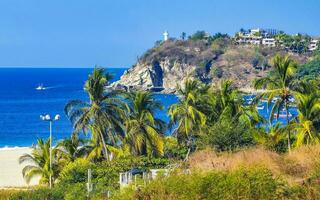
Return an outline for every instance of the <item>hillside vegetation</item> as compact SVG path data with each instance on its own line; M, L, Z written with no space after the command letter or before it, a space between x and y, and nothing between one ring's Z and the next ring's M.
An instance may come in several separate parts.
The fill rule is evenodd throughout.
M175 92L177 85L181 86L182 80L189 78L197 79L205 83L214 84L218 83L221 79L229 79L233 80L236 86L240 88L252 88L252 81L256 78L265 76L270 71L271 61L270 59L277 54L284 54L288 53L286 49L281 47L269 47L253 45L236 45L233 39L226 35L221 34L217 34L208 38L191 37L186 40L171 39L164 42L157 42L154 47L150 49L138 59L137 63L127 70L120 80L113 85L119 87L133 87L147 90L155 87L164 88L163 92ZM305 63L310 58L311 54L307 53L301 54L290 52L291 57L300 64Z

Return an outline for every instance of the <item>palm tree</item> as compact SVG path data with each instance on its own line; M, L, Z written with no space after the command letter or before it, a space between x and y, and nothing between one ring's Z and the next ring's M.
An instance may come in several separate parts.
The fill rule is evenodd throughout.
M113 157L119 157L127 155L129 155L129 154L126 148L120 148L120 142L124 139L123 138L119 138L119 145L115 145L111 144L107 141L107 142L103 144L102 142L103 141L98 138L100 138L97 130L99 129L92 127L91 128L91 132L92 136L90 140L86 144L85 149L84 149L87 154L87 159L91 160L92 161L101 161L103 158L103 149L106 148L110 155L109 158L111 161Z
M192 80L187 80L184 84L184 88L178 88L179 102L170 106L168 113L171 119L170 120L169 126L172 127L176 125L177 127L174 132L175 136L177 137L179 141L185 144L188 148L188 152L186 158L187 159L191 149L193 141L197 136L201 134L202 131L205 127L207 118L206 118L205 114L201 111L201 107L198 105L205 105L200 103L204 94L206 94L207 88L202 86L198 81Z
M117 145L119 134L123 136L121 118L124 112L120 101L117 97L117 92L105 92L105 88L111 79L111 73L105 73L105 70L102 68L95 68L92 74L89 75L89 79L85 83L84 89L88 94L90 102L86 102L81 100L73 100L68 103L65 107L65 112L68 117L73 124L75 133L79 133L81 131L85 133L89 132L93 127L95 130L95 134L92 134L92 137L97 137L93 140L99 142L103 145L103 149L102 149L105 159L109 160L109 155L108 150L106 144L107 141L113 145Z
M68 162L72 162L78 158L83 157L87 154L86 149L87 151L86 141L83 139L79 139L77 135L73 134L70 139L65 139L61 141L59 141L56 148L57 154L61 156L62 158Z
M41 177L39 182L42 184L48 184L50 175L51 174L53 184L56 178L57 178L59 170L58 167L57 160L55 156L55 150L53 150L52 164L52 168L50 171L50 139L43 141L42 139L38 139L37 144L33 149L31 153L32 154L26 154L22 155L19 159L19 164L26 163L28 164L23 168L22 173L27 183L29 183L32 178L35 177L39 176Z
M213 88L213 90L208 92L204 99L205 102L203 104L207 106L202 110L210 120L208 123L213 123L224 120L230 121L230 120L239 122L247 125L253 127L258 123L263 121L263 119L256 110L255 105L247 106L244 105L244 101L241 94L239 92L233 85L232 81L228 80L222 80L219 86Z
M132 153L136 155L161 156L164 154L163 150L164 146L163 139L163 135L165 127L163 121L155 117L155 111L163 109L162 103L154 98L156 97L152 93L144 91L133 91L135 92L126 93L124 96L128 104L129 108L127 119L125 122L126 132L125 140L124 141L124 145L128 145Z
M295 129L297 134L296 146L301 146L302 144L306 144L319 143L320 139L319 130L320 126L320 96L318 91L315 90L311 93L298 93L296 94L298 113L297 119L295 123L293 123Z
M270 124L271 124L275 114L278 119L281 110L285 108L287 124L289 124L289 106L290 102L289 99L293 97L293 93L292 89L294 81L293 82L294 75L296 68L296 63L288 56L284 56L276 55L273 59L273 64L274 70L270 72L269 76L259 79L255 80L254 87L257 89L266 88L266 91L256 97L258 98L267 97L269 105L274 97L278 97L273 106L270 115ZM288 136L287 140L289 153L291 149L291 135L289 130L288 132Z
M285 134L287 130L284 126L283 128L280 123L278 123L271 127L271 129L267 132L264 130L259 130L253 133L255 134L253 135L256 142L265 146L269 149L279 152L283 152L283 149L282 149L280 144L285 140Z

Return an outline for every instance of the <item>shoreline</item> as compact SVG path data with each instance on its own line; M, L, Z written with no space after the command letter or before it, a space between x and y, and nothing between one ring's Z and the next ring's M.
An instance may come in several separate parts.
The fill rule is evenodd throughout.
M3 146L5 147L0 147L0 151L8 151L12 150L27 149L25 150L30 149L33 147L29 146Z

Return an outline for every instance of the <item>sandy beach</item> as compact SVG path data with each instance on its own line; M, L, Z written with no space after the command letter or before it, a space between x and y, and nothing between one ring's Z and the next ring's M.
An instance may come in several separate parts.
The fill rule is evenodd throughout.
M17 187L25 187L29 186L36 185L38 182L37 178L32 179L28 185L23 178L22 174L22 170L25 165L20 165L18 162L19 157L24 154L26 153L30 153L32 149L27 147L25 148L12 148L0 149L0 188Z

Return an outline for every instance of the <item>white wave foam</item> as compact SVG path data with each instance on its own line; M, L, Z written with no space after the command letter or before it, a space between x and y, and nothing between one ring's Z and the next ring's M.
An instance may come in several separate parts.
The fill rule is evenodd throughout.
M0 147L0 151L12 150L23 149L28 149L32 147L28 147L14 146L15 147L9 146L3 146L5 147Z

